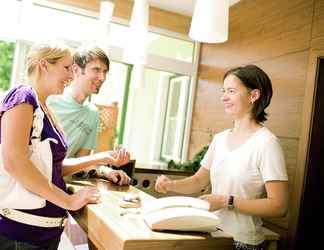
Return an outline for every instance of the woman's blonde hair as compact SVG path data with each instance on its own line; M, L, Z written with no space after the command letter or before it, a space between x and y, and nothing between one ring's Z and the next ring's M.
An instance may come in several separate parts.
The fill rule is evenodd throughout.
M32 46L28 54L27 59L26 65L27 67L27 74L28 78L31 78L38 79L40 75L39 69L38 65L41 60L46 60L49 64L54 64L59 60L64 57L68 55L72 55L72 50L71 52L70 48L63 44L59 43L45 43L43 44L37 44Z

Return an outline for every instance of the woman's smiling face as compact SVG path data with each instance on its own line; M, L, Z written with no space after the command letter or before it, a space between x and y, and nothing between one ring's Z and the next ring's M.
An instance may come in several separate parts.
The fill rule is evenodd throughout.
M65 55L64 57L58 60L54 63L53 64L49 63L48 64L48 73L47 78L49 83L51 84L50 89L51 94L62 94L64 89L71 81L73 77L71 65L72 65L72 56L70 55Z
M225 108L225 112L230 115L233 119L237 119L242 117L246 115L251 115L251 110L253 106L251 99L251 91L243 84L239 78L232 74L229 74L224 80L222 91L223 93L221 99L223 103Z

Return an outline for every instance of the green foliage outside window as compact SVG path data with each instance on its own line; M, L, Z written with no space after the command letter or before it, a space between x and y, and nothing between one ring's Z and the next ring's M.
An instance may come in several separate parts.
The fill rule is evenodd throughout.
M10 86L10 81L12 69L15 44L10 42L0 41L0 92L7 90Z
M168 163L168 169L175 169L183 171L194 172L198 171L199 167L200 169L201 164L200 164L206 153L209 147L210 146L206 145L196 154L194 156L192 159L193 160L189 160L183 163L177 163L172 160L171 159Z

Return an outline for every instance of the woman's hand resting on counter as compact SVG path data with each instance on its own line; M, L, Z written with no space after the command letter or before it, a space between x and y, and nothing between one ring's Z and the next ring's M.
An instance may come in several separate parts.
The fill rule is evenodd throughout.
M100 193L98 189L93 187L86 187L84 188L83 188L70 195L69 195L68 199L69 199L67 208L66 209L74 211L78 210L88 204L96 204L101 202L100 197Z
M226 208L228 203L228 197L223 195L210 194L206 194L199 197L199 199L205 200L206 201L210 204L209 211L215 211L222 208Z

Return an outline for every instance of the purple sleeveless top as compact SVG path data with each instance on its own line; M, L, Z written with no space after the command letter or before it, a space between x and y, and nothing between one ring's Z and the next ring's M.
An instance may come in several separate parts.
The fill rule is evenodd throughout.
M49 244L49 240L55 239L59 238L63 230L64 229L56 227L52 228L37 227L15 222L0 215L0 234L10 239L24 242L45 247ZM53 158L52 183L66 192L66 187L62 175L62 162L65 157L67 150L67 144L62 133L53 127L45 113L44 112L43 129L41 135L41 141L49 137L57 140L58 144L50 142ZM26 103L32 105L34 111L39 105L37 101L36 94L30 86L19 85L10 90L6 95L0 107L0 120L3 114L3 113L19 104ZM62 217L66 215L66 211L50 202L46 200L46 205L44 208L28 210L21 210L21 211L36 215L51 217Z

